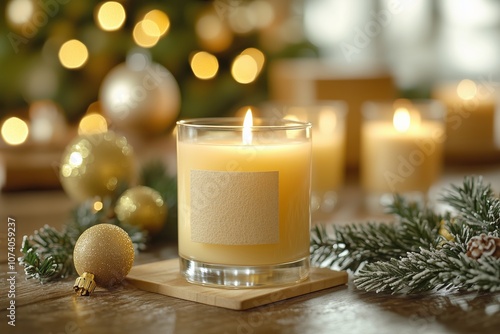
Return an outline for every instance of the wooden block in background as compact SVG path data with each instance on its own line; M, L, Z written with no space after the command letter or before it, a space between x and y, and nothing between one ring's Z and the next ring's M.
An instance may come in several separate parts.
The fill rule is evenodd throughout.
M301 283L290 285L266 288L244 289L230 289L207 287L189 283L181 276L178 258L133 267L126 279L140 289L177 298L234 310L243 310L267 304L336 286L346 284L348 279L346 272L336 271L325 268L311 268L310 277Z
M344 67L336 66L317 59L296 59L292 60L282 60L276 61L270 65L269 78L270 99L278 102L292 104L309 104L323 100L344 100L348 106L348 113L346 119L346 162L348 167L354 168L358 167L360 146L361 107L364 102L370 100L391 100L397 97L398 92L392 77L388 72L381 68L363 68L359 67L348 69Z

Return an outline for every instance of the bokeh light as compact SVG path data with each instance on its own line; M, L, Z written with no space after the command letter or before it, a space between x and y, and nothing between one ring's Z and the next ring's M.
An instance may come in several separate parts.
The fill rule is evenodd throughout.
M156 9L149 11L144 17L145 20L148 20L155 23L159 31L160 35L160 37L165 35L168 31L170 26L170 20L167 14L160 10Z
M7 4L6 10L6 14L7 18L12 24L20 26L29 22L32 18L34 13L34 8L35 10L34 4L32 0L13 0Z
M101 115L97 113L89 113L82 118L79 123L78 130L78 135L83 135L99 133L103 133L107 132L108 128L107 122L105 118Z
M1 129L1 133L2 137L7 144L13 145L17 145L21 144L25 142L29 134L29 129L27 123L19 118L15 117L10 117L3 123Z
M234 32L238 34L246 34L252 32L257 26L256 21L257 23L258 19L255 15L254 11L252 11L249 7L244 5L239 5L235 10L231 12L228 18L229 25Z
M94 211L97 212L103 209L103 203L100 201L98 200L94 202L93 207Z
M240 54L243 55L248 55L252 57L255 61L257 64L258 68L258 72L259 74L262 69L265 61L265 57L263 53L259 50L255 48L247 48Z
M126 13L124 7L119 2L113 1L109 1L100 5L98 8L96 18L97 16L97 23L100 28L106 31L115 31L121 28L125 21L126 17Z
M202 51L195 53L191 59L191 67L194 75L200 79L204 79L205 80L213 78L217 73L219 68L219 64L217 58L213 55L207 52Z
M142 47L146 48L150 48L156 45L160 39L161 33L160 29L156 23L148 19L140 21L135 25L133 32L133 38L136 44Z
M81 67L87 62L89 54L86 46L78 40L74 39L66 42L62 45L59 51L59 60L63 66L69 69L76 69Z
M238 55L235 59L232 65L231 72L232 76L238 83L247 84L253 82L256 78L258 74L258 65L254 58L248 55Z
M195 26L195 30L202 46L206 49L213 52L220 52L226 50L231 44L233 40L233 33L221 19L214 13L211 11L202 15L197 21Z
M457 93L459 97L465 100L469 100L473 99L476 95L477 91L477 87L475 83L468 79L467 79L460 81L460 82L457 87Z
M259 0L255 0L249 4L249 8L253 13L253 15L259 19L255 21L255 26L262 29L267 27L273 23L275 18L275 14L273 6L267 1Z

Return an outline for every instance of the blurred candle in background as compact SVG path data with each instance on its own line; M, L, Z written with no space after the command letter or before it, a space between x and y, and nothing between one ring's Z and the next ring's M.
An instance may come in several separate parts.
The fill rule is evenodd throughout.
M345 122L347 110L347 104L342 101L325 101L315 103L300 105L272 103L263 105L262 112L264 117L283 118L305 122L310 122L312 126L312 150L311 209L313 222L319 219L326 219L334 209L338 201L337 193L344 183L346 164L346 139Z
M485 81L477 82L466 79L459 82L449 82L436 85L433 90L433 97L443 102L447 109L445 155L448 161L453 162L467 163L500 161L500 149L495 144L495 113L497 101L497 87L499 83Z
M407 100L398 100L393 103L377 102L366 102L363 107L363 120L361 136L361 183L366 195L368 208L377 211L384 204L391 200L394 193L410 196L418 200L425 200L426 194L431 186L439 177L442 165L442 154L445 131L444 124L444 108L438 101L431 101L411 102Z

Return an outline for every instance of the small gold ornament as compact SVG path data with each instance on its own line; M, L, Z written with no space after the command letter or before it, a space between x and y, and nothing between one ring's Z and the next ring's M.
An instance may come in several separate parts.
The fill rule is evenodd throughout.
M451 235L446 227L446 224L444 220L441 220L440 223L439 234L444 237L447 241L454 241L454 237Z
M103 197L111 195L118 185L122 183L129 184L133 181L135 173L133 150L127 141L125 137L118 135L111 131L108 132L78 136L67 146L62 158L60 172L59 174L61 183L68 196L77 201L81 202L93 197L98 196Z
M100 88L99 97L105 115L118 129L134 134L138 134L146 137L161 134L175 123L180 110L180 91L177 83L171 73L160 64L152 62L147 56L137 52L128 57L127 62L116 66L105 77Z
M158 233L164 225L167 215L168 210L161 195L155 190L145 186L136 186L125 191L118 200L114 210L118 219L122 222L141 227L152 234Z
M132 242L127 233L121 228L115 225L109 224L99 224L89 228L82 233L75 244L73 255L75 268L80 277L75 280L74 289L78 295L87 296L91 294L96 286L106 287L110 287L121 282L129 272L134 262L134 250Z

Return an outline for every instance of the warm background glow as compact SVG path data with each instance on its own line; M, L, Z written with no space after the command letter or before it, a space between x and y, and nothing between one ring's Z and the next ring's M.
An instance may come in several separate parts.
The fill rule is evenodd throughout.
M203 52L198 52L192 57L191 62L191 67L195 76L201 79L210 79L214 77L217 73L219 66L217 58L213 55L207 52L201 51Z
M158 42L161 36L161 32L157 24L149 19L144 20L140 21L135 25L133 32L133 38L136 44L142 47L149 48L155 46Z
M238 55L232 64L231 73L234 79L238 82L243 84L247 84L253 82L256 78L258 74L258 65L255 59L248 55Z
M32 0L14 0L7 4L6 11L6 15L10 22L16 25L22 26L21 25L25 24L31 20L34 13L34 4Z
M76 69L81 67L87 62L89 55L87 48L83 43L78 40L74 39L66 42L62 45L59 51L59 60L63 66L69 69Z
M258 72L259 74L262 69L264 65L265 59L264 53L259 50L255 48L247 48L240 54L243 55L248 55L252 57L255 61L257 64L258 68Z
M93 205L94 212L95 211L97 212L103 209L103 203L100 201L95 201Z
M221 19L214 13L211 11L202 15L197 21L195 27L196 33L203 47L210 51L219 52L226 50L230 46L233 41L233 33Z
M95 113L90 113L82 118L79 123L78 132L79 135L87 134L102 133L106 132L108 130L107 123L106 119L102 115Z
M21 144L25 142L28 136L29 132L28 126L26 122L16 117L11 117L6 120L3 124L1 128L1 134L5 142L11 145L17 145Z
M160 10L155 9L147 13L144 17L145 20L148 20L156 24L157 27L159 32L160 36L164 36L168 31L170 26L170 20L167 14Z
M124 7L119 3L115 1L108 1L99 6L97 14L97 23L103 30L108 31L115 31L121 28L125 21L126 17L126 13Z

